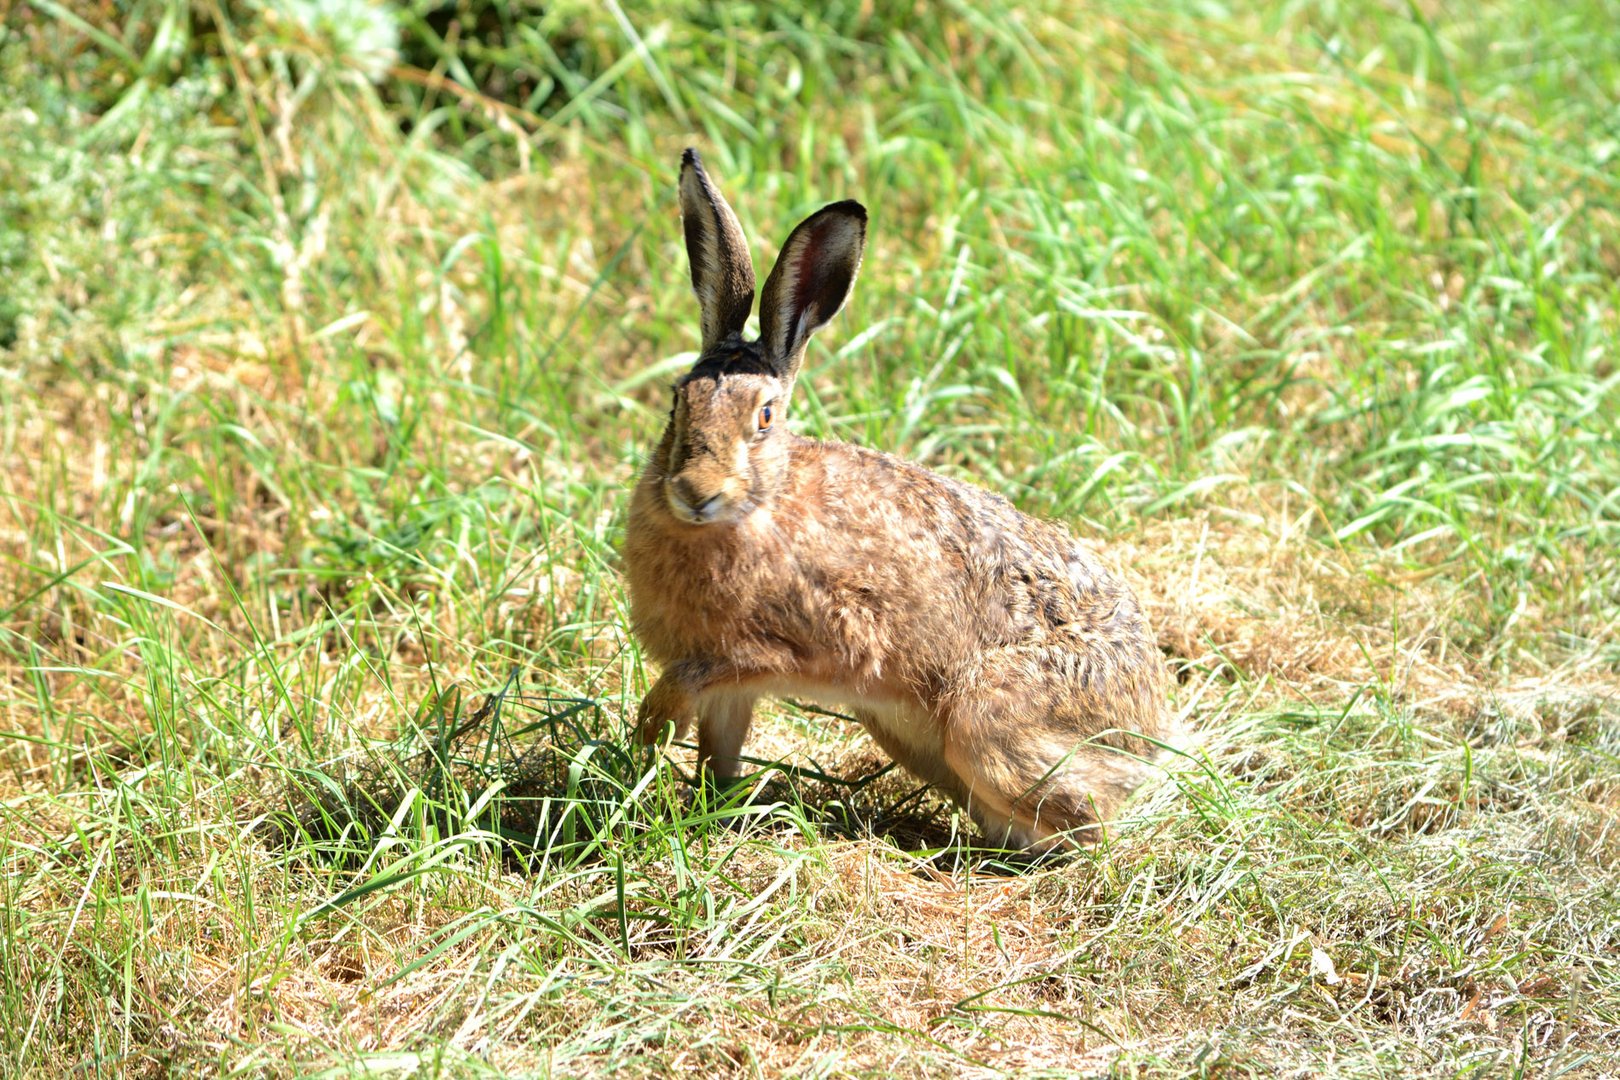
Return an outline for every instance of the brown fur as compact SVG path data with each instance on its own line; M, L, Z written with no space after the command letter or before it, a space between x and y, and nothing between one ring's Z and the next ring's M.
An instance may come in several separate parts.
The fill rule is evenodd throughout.
M671 420L633 495L625 553L634 630L663 673L642 703L637 729L647 742L698 720L701 761L718 776L733 776L757 698L789 694L849 706L894 759L968 808L993 838L1036 848L1094 837L1174 735L1163 664L1145 617L1128 589L1059 526L1022 515L1007 500L879 452L803 438L786 431L787 396L808 334L843 302L805 279L854 280L847 256L830 270L807 261L788 276L819 309L789 356L773 356L735 338L708 352L677 386ZM762 432L760 408L773 402L774 422ZM796 309L772 316L777 325L793 325Z

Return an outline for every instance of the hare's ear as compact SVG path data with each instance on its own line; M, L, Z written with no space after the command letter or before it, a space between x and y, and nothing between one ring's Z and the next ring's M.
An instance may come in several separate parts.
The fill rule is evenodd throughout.
M856 201L843 201L826 206L799 224L789 236L766 282L761 299L761 342L765 359L785 382L791 383L797 374L808 338L835 315L847 299L860 265L864 247L867 216L865 208Z
M693 289L700 303L702 343L705 352L730 336L740 335L753 305L755 279L745 240L736 216L709 179L695 150L689 148L683 153L679 193Z

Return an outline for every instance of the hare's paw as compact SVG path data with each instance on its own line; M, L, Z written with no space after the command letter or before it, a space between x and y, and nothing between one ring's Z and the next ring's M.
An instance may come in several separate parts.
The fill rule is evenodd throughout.
M659 742L666 728L673 724L675 740L686 736L692 721L692 708L688 697L675 681L666 675L658 680L643 699L638 710L636 725L637 738L646 746Z

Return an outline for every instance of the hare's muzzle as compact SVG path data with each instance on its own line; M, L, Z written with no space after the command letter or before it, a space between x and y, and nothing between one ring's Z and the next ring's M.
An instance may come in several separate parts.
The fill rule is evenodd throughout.
M682 475L668 480L665 486L665 494L672 514L678 519L690 524L704 524L714 522L725 509L726 502L721 491L710 493L700 492L690 480Z

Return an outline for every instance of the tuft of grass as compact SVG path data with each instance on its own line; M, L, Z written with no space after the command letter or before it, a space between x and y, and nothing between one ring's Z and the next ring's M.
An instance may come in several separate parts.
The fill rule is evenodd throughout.
M1517 5L1010 3L659 4L0 0L0 897L0 1072L9 1075L220 1073L280 1075L1606 1075L1620 1049L1620 370L1615 4L1598 0L1546 11ZM887 764L854 724L804 703L783 703L755 727L752 782L723 793L692 786L691 747L633 748L625 724L650 674L627 626L616 556L627 490L697 341L672 184L680 147L700 144L763 259L810 208L856 196L872 210L872 246L853 303L811 352L795 420L807 433L891 449L1068 523L1118 562L1147 602L1199 746L1094 851L1034 865L988 850L950 807Z

